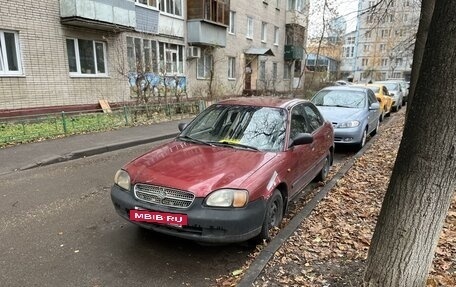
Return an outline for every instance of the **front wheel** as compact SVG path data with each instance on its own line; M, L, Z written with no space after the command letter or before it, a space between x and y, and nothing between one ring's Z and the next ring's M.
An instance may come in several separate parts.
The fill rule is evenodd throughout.
M324 165L317 176L315 177L315 181L319 181L324 182L326 179L330 169L331 163L331 155L329 155L325 158L324 162Z
M257 241L261 241L265 239L269 241L271 238L271 231L274 227L278 227L283 219L283 209L284 205L282 196L279 190L276 189L268 201L266 208L266 212L262 227L260 234L256 237Z
M368 128L364 129L361 140L357 145L357 150L359 150L363 148L366 143L367 139L367 129Z

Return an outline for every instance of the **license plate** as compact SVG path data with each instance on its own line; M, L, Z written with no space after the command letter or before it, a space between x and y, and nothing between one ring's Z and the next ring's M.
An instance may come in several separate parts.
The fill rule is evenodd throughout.
M175 226L186 226L187 224L188 218L186 214L168 213L159 212L144 210L134 210L130 210L130 221L147 222L152 223L165 224Z

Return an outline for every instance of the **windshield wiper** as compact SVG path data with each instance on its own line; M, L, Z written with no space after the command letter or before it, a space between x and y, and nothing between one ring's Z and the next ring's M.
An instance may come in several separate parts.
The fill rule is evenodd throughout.
M210 142L210 144L217 145L219 145L231 147L238 147L242 148L247 149L258 151L260 151L258 148L251 146L238 143L227 141L218 141L216 142Z
M350 108L354 108L352 106L342 105L323 105L321 106L335 107Z
M195 143L201 144L205 145L214 146L214 145L208 142L201 140L190 137L186 135L182 136L178 136L178 140L179 139L190 142Z

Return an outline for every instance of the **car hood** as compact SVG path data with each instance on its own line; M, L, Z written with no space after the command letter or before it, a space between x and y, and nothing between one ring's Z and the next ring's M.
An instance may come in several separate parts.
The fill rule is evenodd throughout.
M319 111L322 113L325 119L333 123L338 123L353 120L358 120L360 119L362 115L364 110L359 108L343 108L339 107L323 106L318 106Z
M242 188L242 183L257 170L276 156L276 153L253 151L249 150L237 149L229 147L209 146L178 141L176 140L156 148L127 164L124 168L130 175L132 184L140 183L163 186L177 189L190 191L199 197L203 197L214 190L227 187L236 188Z

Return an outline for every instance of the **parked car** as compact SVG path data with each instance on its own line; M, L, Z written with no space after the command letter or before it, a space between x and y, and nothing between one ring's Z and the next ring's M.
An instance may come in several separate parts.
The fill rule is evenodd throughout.
M380 105L373 91L369 88L356 86L345 87L341 86L334 86L325 88L316 93L311 100L317 107L326 119L332 122L335 132L334 140L336 144L349 144L354 145L359 149L363 147L367 140L367 136L376 134L379 126L380 110Z
M390 81L399 82L399 83L401 86L403 94L403 97L402 106L404 106L408 100L409 88L409 82L405 81L406 80L402 78L398 78L396 79L392 78L387 80Z
M380 111L381 109L380 118L380 122L382 122L385 116L390 116L392 108L393 99L392 98L389 94L388 90L386 86L381 84L368 84L364 85L357 85L366 87L370 89L374 92L376 97L380 104Z
M175 139L153 149L122 167L116 174L111 196L116 211L125 219L144 228L174 236L202 242L217 243L239 242L251 239L267 239L271 228L279 226L290 201L300 194L301 190L313 180L325 180L333 160L334 144L334 133L332 125L324 119L318 110L310 101L295 99L265 98L259 97L226 100L210 106L187 125L179 124L180 133Z
M386 80L388 81L377 81L373 83L377 84L381 84L386 86L389 92L391 97L393 98L393 102L392 107L393 112L397 111L402 108L404 95L403 93L403 89L401 85L400 81Z

